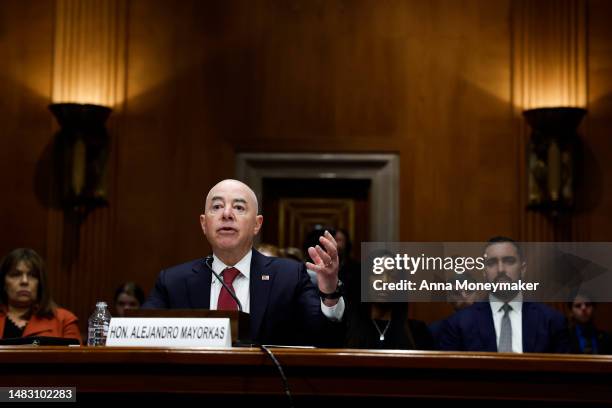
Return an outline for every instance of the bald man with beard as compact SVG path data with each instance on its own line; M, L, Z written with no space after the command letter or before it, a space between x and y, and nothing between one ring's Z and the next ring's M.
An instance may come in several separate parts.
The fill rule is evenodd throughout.
M333 236L327 232L320 240L320 245L307 249L314 263L303 264L289 259L269 257L263 255L253 248L254 237L260 232L264 217L259 213L257 198L252 189L240 181L228 179L217 183L209 192L206 198L204 213L200 215L201 228L213 251L212 259L202 258L169 268L161 271L154 288L143 308L171 309L236 309L237 305L210 270L215 271L233 289L241 304L243 311L250 314L251 340L261 344L313 345L331 345L338 334L345 307L338 278L339 263L336 243ZM317 288L311 282L305 268L317 272Z

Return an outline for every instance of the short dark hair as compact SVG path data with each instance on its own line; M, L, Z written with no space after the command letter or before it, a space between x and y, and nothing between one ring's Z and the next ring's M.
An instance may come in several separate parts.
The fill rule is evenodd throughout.
M335 229L329 227L325 227L320 225L316 225L306 236L303 245L303 250L306 260L313 262L308 253L308 247L315 247L320 244L319 238L325 234L325 231L328 231L333 237L335 234Z
M487 241L487 245L485 246L485 250L492 245L500 243L509 243L513 245L517 251L519 257L521 261L525 261L525 258L524 253L522 248L516 241L511 238L503 236L494 236Z
M31 270L38 276L37 298L28 311L23 317L29 319L33 314L39 317L52 318L57 307L52 299L48 282L44 260L37 252L29 248L17 248L4 257L0 263L0 281L2 285L0 292L0 299L3 305L8 305L8 296L6 292L5 285L6 275L21 262L26 263Z
M589 292L581 288L579 288L573 291L572 291L570 295L570 299L567 303L567 307L571 310L575 301L577 297L582 297L588 300L584 303L589 303L595 306L595 302L592 301L593 298Z
M143 289L138 285L134 282L126 282L117 288L115 292L114 299L114 303L116 303L120 295L124 293L131 296L135 297L138 301L141 306L145 302L145 297Z

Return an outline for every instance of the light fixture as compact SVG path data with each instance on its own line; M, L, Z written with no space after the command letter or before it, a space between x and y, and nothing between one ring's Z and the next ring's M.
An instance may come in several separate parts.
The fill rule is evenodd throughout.
M546 213L547 215L556 216L567 213L573 209L575 200L574 193L576 155L579 141L577 129L583 117L587 111L581 108L571 107L548 107L525 110L523 114L532 130L528 147L527 157L528 177L528 208Z
M109 152L109 140L106 129L105 123L112 111L110 108L98 105L70 103L57 103L49 105L50 110L59 122L60 130L55 136L54 147L54 156L57 174L59 197L64 210L77 212L84 216L94 208L107 205L106 175Z

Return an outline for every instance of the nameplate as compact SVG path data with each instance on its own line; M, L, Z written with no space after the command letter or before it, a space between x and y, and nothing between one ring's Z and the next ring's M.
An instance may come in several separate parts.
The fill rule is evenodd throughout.
M229 318L111 318L107 339L106 346L164 347L231 347L231 331Z

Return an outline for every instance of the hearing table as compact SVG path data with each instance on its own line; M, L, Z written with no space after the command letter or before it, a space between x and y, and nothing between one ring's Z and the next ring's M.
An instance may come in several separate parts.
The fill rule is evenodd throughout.
M489 401L522 401L554 406L561 402L578 405L612 403L612 356L480 353L289 348L271 348L281 365L294 400L307 402L320 400L349 402L369 398L386 398L391 402L407 399L424 402L462 399L476 406L484 406ZM0 351L0 387L76 387L77 401L141 400L153 397L160 401L231 400L235 402L253 401L253 398L283 406L288 404L279 372L267 355L258 348L202 349L198 348L182 349L148 348L1 346Z

